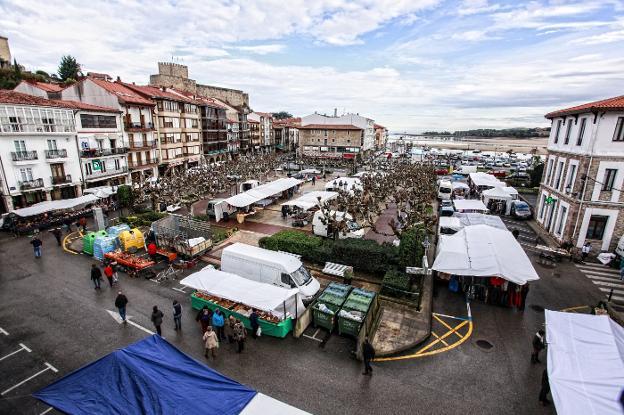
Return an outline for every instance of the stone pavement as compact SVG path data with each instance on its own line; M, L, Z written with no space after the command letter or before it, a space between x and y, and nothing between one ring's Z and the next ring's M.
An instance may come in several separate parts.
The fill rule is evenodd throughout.
M374 232L372 229L365 234L364 239L373 240L377 241L378 243L382 243L386 242L391 243L396 239L397 239L388 223L389 223L391 219L396 218L397 211L396 204L392 203L385 209L377 219L375 223L376 230L381 233Z

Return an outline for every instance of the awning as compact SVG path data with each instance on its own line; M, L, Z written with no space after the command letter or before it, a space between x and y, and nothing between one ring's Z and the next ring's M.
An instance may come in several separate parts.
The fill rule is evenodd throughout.
M464 189L469 189L469 187L466 183L455 181L456 182L452 182L452 188L453 190Z
M283 317L284 303L287 312L292 316L301 315L305 310L301 298L296 295L300 292L296 288L288 289L252 280L233 274L213 269L202 269L181 280L179 284L226 299L244 304L273 314L278 317Z
M69 209L95 202L99 199L94 195L84 195L77 198L41 202L26 208L17 209L12 212L21 217L25 217L37 215L56 210Z
M261 200L266 199L279 194L284 191L296 186L303 182L302 181L294 178L280 178L280 179L264 184L228 198L226 202L232 206L239 207L245 207L253 204Z
M304 210L307 210L324 203L338 196L338 192L324 191L313 191L303 195L297 199L291 200L281 204L283 206L296 206Z
M487 207L480 200L472 199L454 199L453 202L456 211L461 212L487 212Z
M522 247L509 231L499 229L486 225L475 225L466 227L455 234L450 236L440 235L437 254L432 269L449 274L463 276L493 277L497 276L523 286L527 282L540 279L531 262Z
M505 184L492 175L482 172L472 172L474 173L469 173L469 177L472 182L476 186L502 187L506 185Z
M508 200L512 200L512 195L507 191L500 187L495 187L490 189L482 191L482 196L487 199Z
M624 329L606 315L600 316L584 314L560 312L545 310L547 351L547 367L551 392L557 413L569 415L622 415L622 408L619 399L624 387Z
M187 414L262 415L266 414L301 415L305 412L260 393L221 374L184 353L158 335L153 335L110 354L75 371L35 393L35 397L62 412L78 415L105 414Z

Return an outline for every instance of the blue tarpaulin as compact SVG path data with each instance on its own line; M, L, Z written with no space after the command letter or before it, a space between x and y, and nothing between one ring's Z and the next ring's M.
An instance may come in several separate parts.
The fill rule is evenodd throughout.
M122 349L116 351L94 362L75 371L35 393L35 397L55 408L69 414L226 414L239 414L256 395L256 391L222 375L190 357L157 335L153 335Z

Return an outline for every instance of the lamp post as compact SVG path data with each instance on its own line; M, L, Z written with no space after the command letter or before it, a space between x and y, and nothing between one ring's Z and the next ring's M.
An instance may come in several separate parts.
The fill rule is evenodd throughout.
M429 240L428 234L425 234L425 237L423 242L421 243L425 250L424 253L422 260L422 266L424 270L424 274L426 275L427 274L428 266L428 250L431 245L430 241Z

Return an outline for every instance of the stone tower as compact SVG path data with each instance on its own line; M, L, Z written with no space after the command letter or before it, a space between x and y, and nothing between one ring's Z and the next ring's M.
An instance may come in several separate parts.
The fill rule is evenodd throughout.
M0 36L0 68L8 67L13 64L8 41L8 38Z

